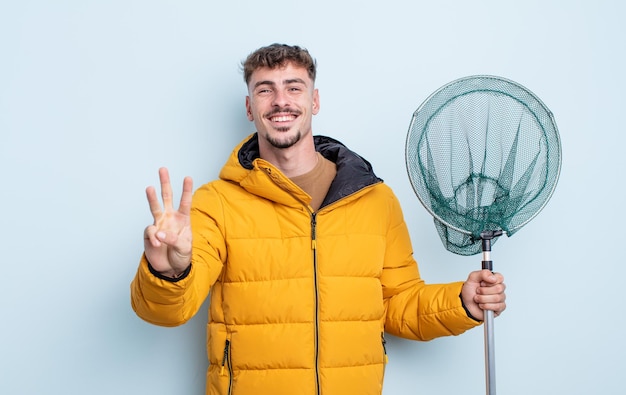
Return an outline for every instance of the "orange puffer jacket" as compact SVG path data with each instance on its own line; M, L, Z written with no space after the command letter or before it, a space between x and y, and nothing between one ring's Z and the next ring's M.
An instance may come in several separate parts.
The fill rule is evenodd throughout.
M207 346L209 359L207 394L262 395L364 395L381 393L386 357L384 332L411 339L427 340L442 336L459 334L479 324L467 316L460 300L461 282L426 285L420 277L399 203L392 191L372 171L370 164L334 139L315 136L316 149L337 165L337 175L321 208L313 213L308 203L311 198L268 162L258 158L258 135L252 135L235 149L220 174L220 179L200 187L194 194L192 211L193 255L191 269L185 277L176 281L168 280L152 270L144 256L131 287L132 307L141 318L156 325L171 326L183 324L195 314L211 290Z

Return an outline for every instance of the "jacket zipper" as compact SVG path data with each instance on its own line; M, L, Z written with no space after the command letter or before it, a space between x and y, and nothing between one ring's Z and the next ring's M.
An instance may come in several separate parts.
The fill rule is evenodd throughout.
M224 352L221 365L221 370L220 374L224 376L225 370L225 366L228 371L229 381L227 394L230 395L232 392L232 383L233 379L232 376L232 372L230 356L230 340L227 339L225 343Z
M384 335L384 331L382 332L381 333L381 339L383 350L383 373L381 385L384 380L386 371L386 367L388 363L388 356L386 348L386 340Z
M316 230L317 224L316 219L317 213L312 211L311 216L311 238L312 242L311 246L313 255L313 271L314 281L315 303L315 331L314 335L315 353L315 365L316 387L316 394L320 395L321 391L319 367L319 300L318 277L317 248L316 241Z
M383 359L383 363L385 366L388 362L388 356L386 348L386 340L384 336L384 332L381 332L381 337L383 349L383 354L384 352Z

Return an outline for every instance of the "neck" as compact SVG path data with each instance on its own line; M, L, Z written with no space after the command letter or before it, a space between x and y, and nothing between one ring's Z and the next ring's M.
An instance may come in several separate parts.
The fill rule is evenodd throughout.
M277 148L271 145L266 141L259 139L259 143L260 157L274 165L286 176L290 178L304 174L312 170L317 165L318 159L313 140L312 135L308 135L297 143L287 148Z

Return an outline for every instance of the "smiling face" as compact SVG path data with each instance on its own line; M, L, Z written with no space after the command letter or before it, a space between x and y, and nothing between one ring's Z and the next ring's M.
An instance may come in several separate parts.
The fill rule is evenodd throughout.
M319 112L319 95L313 81L305 68L296 66L290 63L274 68L261 67L253 72L248 83L248 90L249 94L246 98L247 118L254 123L259 136L259 144L268 144L275 149L284 149L294 146L304 137L312 134L312 116Z

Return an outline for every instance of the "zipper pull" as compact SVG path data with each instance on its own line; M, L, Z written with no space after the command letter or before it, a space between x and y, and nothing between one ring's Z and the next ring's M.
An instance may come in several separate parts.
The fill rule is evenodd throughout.
M312 250L316 250L316 217L317 213L312 213L311 218L311 243Z
M386 364L390 361L389 360L386 348L386 341L384 337L384 332L381 332L382 346L383 346L384 354L384 364Z
M224 376L225 367L227 360L229 352L230 341L228 340L226 340L221 367L220 375Z

